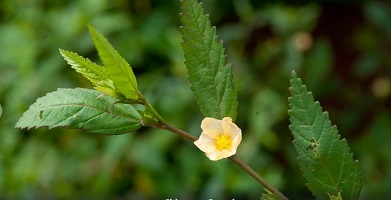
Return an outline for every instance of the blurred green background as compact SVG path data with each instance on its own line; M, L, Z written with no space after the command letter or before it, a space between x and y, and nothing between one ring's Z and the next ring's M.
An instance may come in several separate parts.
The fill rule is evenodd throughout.
M0 121L0 199L164 199L168 198L189 199L259 199L262 193L261 186L227 159L213 163L191 143L166 131L144 128L135 133L117 136L99 136L77 130L61 129L45 129L19 130L14 128L16 121L36 99L58 88L93 87L88 81L68 66L58 52L59 48L73 51L98 63L97 53L87 32L87 24L93 25L106 36L113 45L129 62L136 73L140 89L168 122L197 136L202 132L199 125L203 118L198 109L187 80L181 43L179 11L179 1L147 0L92 0L74 1L42 0L1 0L0 5L0 101L3 111ZM362 1L358 4L351 1L314 2L310 1L300 1L295 3L249 0L206 0L203 4L224 43L229 62L233 63L235 84L239 94L239 113L237 123L243 132L243 140L238 152L239 156L271 183L292 199L312 199L311 193L307 189L296 160L297 155L291 142L293 138L288 128L289 120L287 116L290 72L294 69L330 116L333 124L337 125L343 138L347 138L355 159L359 159L363 173L363 184L361 199L382 199L391 191L391 78L391 4L384 1Z

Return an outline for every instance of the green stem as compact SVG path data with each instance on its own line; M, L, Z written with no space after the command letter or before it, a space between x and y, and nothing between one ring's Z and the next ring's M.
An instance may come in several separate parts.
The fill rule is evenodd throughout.
M186 138L187 139L193 142L197 140L197 139L199 139L194 136L186 132L171 125L165 122L163 123L165 124L161 124L160 128L164 129L179 135Z
M144 104L147 109L155 116L158 121L158 122L162 124L162 123L166 123L164 119L159 115L152 105L147 102Z
M148 110L155 116L158 121L158 122L162 124L163 123L168 124L165 121L155 109L147 100L138 90L137 92L138 96L143 105L145 106L147 110Z

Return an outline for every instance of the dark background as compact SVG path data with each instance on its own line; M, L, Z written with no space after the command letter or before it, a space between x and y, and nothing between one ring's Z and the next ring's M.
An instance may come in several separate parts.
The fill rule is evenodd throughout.
M73 51L100 63L87 30L87 24L91 24L105 35L122 56L131 64L139 82L139 89L152 103L168 122L197 136L202 132L199 126L202 118L189 86L181 45L179 10L179 1L138 0L126 1L90 0L80 1L33 0L2 0L0 4L0 101L3 111L0 121L0 198L11 199L124 199L164 199L168 198L189 199L259 199L262 193L261 186L227 159L217 162L211 162L191 143L169 132L145 127L134 133L117 136L98 136L78 130L60 129L45 129L19 130L14 128L16 121L36 99L58 88L93 87L88 81L68 66L59 53L59 48ZM329 112L332 123L338 126L339 132L348 142L355 159L359 159L363 175L363 186L360 199L382 199L391 191L391 97L391 4L385 1L293 1L281 1L211 0L204 1L203 5L224 44L229 61L233 64L234 78L239 97L239 111L237 123L243 132L243 139L237 154L266 179L291 199L312 199L298 166L290 132L288 115L289 77L294 69L325 110Z

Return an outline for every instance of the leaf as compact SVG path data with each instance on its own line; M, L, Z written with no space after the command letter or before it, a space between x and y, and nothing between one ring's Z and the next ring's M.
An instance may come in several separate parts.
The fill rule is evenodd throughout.
M291 86L290 91L292 96L289 99L291 109L289 111L291 125L289 127L294 137L293 143L299 155L298 160L301 170L308 182L307 186L317 199L329 199L329 196L338 196L340 192L343 199L358 199L361 188L361 172L358 161L353 161L353 156L350 152L346 139L340 139L336 126L332 126L327 113L322 111L319 102L315 102L313 98L312 93L307 91L306 87L302 84L301 79L297 77L295 72L292 72Z
M100 66L93 62L88 59L84 58L76 53L60 49L61 54L67 62L70 65L78 72L91 81L91 83L95 85L95 89L99 90L105 94L118 98L122 95L115 89L113 82L108 76L106 68Z
M334 196L329 194L329 200L342 200L341 193L338 193L338 196Z
M264 200L278 200L278 197L273 193L266 189L265 190L266 193L262 193L262 195L261 199Z
M92 26L89 26L89 30L96 48L97 48L101 60L102 60L103 64L107 69L108 76L113 82L115 87L120 92L128 99L133 100L137 100L138 98L137 82L134 74L131 68L127 62L120 55L102 34L94 29Z
M83 129L92 133L105 134L125 134L136 130L141 127L140 121L141 117L135 108L128 104L123 104L115 103L119 100L109 96L102 96L101 93L95 90L81 88L71 89L61 89L61 88L54 92L49 93L45 96L38 99L23 115L16 124L16 128L49 127L49 128L60 127L65 127L77 129Z
M237 108L238 104L236 91L234 88L231 64L226 64L226 59L222 42L218 41L215 27L211 27L208 17L204 12L200 4L195 0L181 0L182 9L181 18L184 26L181 28L183 40L182 46L185 53L186 64L190 83L196 99L201 110L204 116L222 119L223 117L228 116L235 120L237 113Z

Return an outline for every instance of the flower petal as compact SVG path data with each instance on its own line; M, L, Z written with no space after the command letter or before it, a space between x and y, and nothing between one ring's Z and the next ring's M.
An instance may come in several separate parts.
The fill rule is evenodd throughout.
M241 135L241 131L236 124L233 123L231 118L230 117L226 117L222 119L222 126L225 134L229 135L232 138L236 137L239 133L239 131Z
M200 136L200 138L196 141L194 143L199 149L203 151L210 160L216 161L225 158L229 157L235 154L240 143L242 139L242 134L241 130L237 125L233 123L231 117L226 117L221 120L207 117L201 122L201 127L203 131ZM231 146L228 150L226 149L221 150L217 149L216 144L216 138L222 139L219 135L224 134L230 137L231 142Z
M212 153L207 153L206 155L210 160L215 161L225 158L229 157L235 154L236 153L236 149L233 150L235 151L226 150L220 151L216 150L211 152Z
M230 150L233 149L235 149L235 152L238 147L242 139L242 136L241 131L239 128L240 132L232 139L232 145Z
M215 150L216 148L216 147L214 143L214 139L210 137L202 132L198 140L193 143L202 151L206 153L209 153Z
M207 117L204 119L201 124L201 129L204 131L202 132L212 138L215 138L224 132L222 125L222 124L221 120L216 119Z

